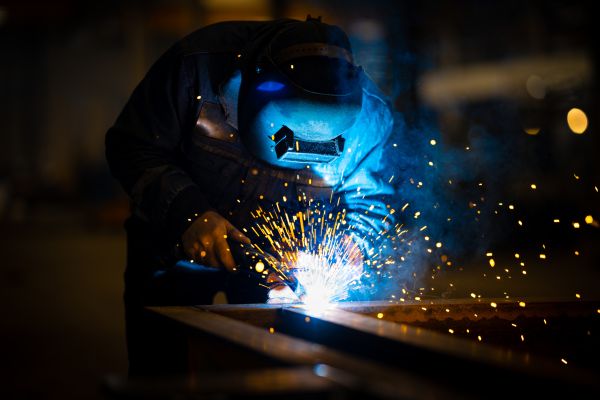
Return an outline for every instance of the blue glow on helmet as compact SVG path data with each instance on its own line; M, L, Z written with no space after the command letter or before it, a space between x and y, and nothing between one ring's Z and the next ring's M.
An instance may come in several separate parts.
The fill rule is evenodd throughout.
M276 81L266 81L262 83L257 87L258 90L266 92L271 92L278 91L284 88L285 86L284 84Z

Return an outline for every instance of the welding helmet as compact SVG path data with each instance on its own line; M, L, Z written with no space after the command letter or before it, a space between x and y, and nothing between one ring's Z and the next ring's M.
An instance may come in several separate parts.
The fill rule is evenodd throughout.
M283 168L300 169L309 164L331 162L344 152L344 135L354 123L361 109L362 101L362 90L360 82L361 69L354 64L350 45L346 34L337 27L309 17L306 21L289 21L268 43L265 49L243 69L238 106L238 119L240 135L247 149L256 157L274 166Z

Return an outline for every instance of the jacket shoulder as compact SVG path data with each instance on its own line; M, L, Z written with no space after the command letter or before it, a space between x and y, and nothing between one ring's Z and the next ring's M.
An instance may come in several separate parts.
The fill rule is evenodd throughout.
M394 115L390 99L386 96L368 76L363 71L361 79L361 83L363 91L363 113L367 115L370 123L376 128L372 131L379 132L382 138L388 136L392 129L394 119Z

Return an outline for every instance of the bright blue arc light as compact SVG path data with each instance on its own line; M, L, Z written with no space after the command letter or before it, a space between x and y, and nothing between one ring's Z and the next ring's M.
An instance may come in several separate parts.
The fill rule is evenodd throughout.
M284 88L285 85L279 82L273 81L265 81L258 86L257 89L261 91L270 92L278 91Z

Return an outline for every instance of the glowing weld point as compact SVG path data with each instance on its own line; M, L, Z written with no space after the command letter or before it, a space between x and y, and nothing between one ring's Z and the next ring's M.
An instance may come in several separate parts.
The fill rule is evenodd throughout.
M328 297L322 293L314 293L314 287L312 295L306 295L303 302L306 309L311 312L318 315L331 308L335 306L328 301Z
M348 264L347 259L341 258L333 261L321 255L300 251L302 252L298 252L296 263L299 269L294 274L303 288L305 293L302 300L307 309L313 312L322 312L333 306L335 302L346 299L348 295L348 291L351 284L360 278L362 274L362 266Z

